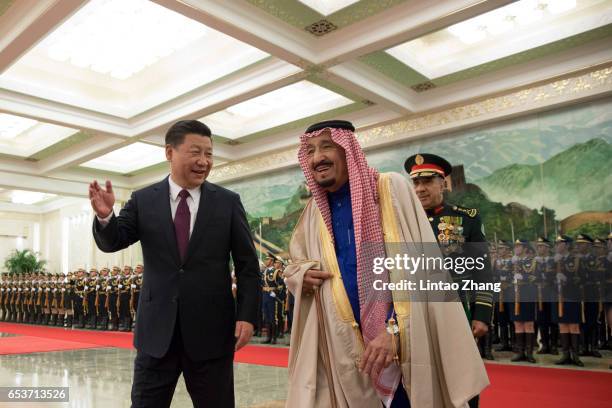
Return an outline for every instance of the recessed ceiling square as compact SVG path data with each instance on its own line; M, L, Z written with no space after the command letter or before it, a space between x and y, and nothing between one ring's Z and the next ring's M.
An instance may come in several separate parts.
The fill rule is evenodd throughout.
M4 154L23 157L28 157L78 132L78 130L51 124L41 122L31 119L14 115L0 113L0 152Z
M348 6L358 2L360 0L298 0L302 3L314 10L325 16L327 16L335 12Z
M166 161L164 148L141 142L137 142L123 147L82 164L80 166L100 170L125 174Z
M28 52L0 76L0 87L117 116L128 118L263 59L269 56L264 52L153 2L144 0L92 0L81 8Z
M351 104L352 100L311 82L304 80L278 89L243 102L202 118L201 120L211 127L212 132L217 135L232 139L236 139L247 135L268 129Z
M386 52L430 79L434 79L538 47L612 23L612 2L604 0L521 0L389 49Z

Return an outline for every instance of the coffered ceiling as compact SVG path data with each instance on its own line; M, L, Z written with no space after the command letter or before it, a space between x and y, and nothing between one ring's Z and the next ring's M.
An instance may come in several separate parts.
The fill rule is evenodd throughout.
M300 133L309 123L334 117L353 121L359 131L437 111L590 69L609 66L612 61L612 0L521 0L517 1L431 0L152 0L0 0L0 189L0 209L16 210L26 204L20 191L46 193L39 201L86 196L86 183L93 178L113 180L121 199L131 190L161 178L167 171L163 150L163 135L168 126L181 118L199 118L213 130L216 170L295 146Z

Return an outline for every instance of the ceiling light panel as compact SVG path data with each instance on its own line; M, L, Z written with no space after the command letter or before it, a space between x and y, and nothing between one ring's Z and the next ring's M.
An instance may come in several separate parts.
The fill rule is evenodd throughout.
M132 117L266 58L269 54L151 1L141 0L91 0L0 75L1 88L124 118Z
M234 139L271 128L334 109L351 104L352 100L313 83L306 81L300 81L235 105L200 119L210 126L213 133L227 138Z
M1 113L0 116L0 153L15 156L28 157L44 149L61 141L78 132L79 130L41 122L31 119L13 115Z
M348 6L358 2L360 0L299 0L300 2L323 15L327 16L335 12Z
M566 38L612 23L612 2L604 0L521 0L505 6L389 49L386 52L427 77L433 79L499 59Z
M10 191L10 199L13 204L20 204L29 205L36 204L51 198L56 197L56 194L51 194L31 191L15 190Z
M100 170L120 173L125 174L144 168L166 161L164 148L140 142L138 142L118 149L99 157L84 163L80 166Z

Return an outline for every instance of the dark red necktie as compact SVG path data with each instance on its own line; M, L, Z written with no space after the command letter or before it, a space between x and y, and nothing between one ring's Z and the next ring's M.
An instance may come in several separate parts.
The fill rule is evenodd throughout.
M187 204L187 199L190 195L187 190L184 189L179 192L180 201L177 208L174 220L175 234L179 252L182 261L184 261L186 256L189 241L190 227L190 219L191 217L189 208Z

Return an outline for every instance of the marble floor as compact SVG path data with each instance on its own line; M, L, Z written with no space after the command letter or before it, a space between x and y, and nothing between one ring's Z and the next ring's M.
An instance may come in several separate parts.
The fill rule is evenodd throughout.
M129 407L133 360L136 351L116 348L96 348L88 349L14 355L0 355L0 386L70 386L70 403L0 403L2 407L24 408L29 407L72 407L76 408L117 407ZM287 369L236 363L235 370L236 405L240 407L259 408L279 408L284 406L283 402L287 389ZM172 404L173 408L188 407L192 406L182 377L178 383ZM612 353L608 351L602 360L584 356L585 369L608 371L608 366L611 362ZM557 356L539 355L537 366L556 367L553 363ZM509 363L510 353L497 353L497 363L504 364ZM14 335L0 332L0 337L8 337ZM562 368L574 368L566 366Z

